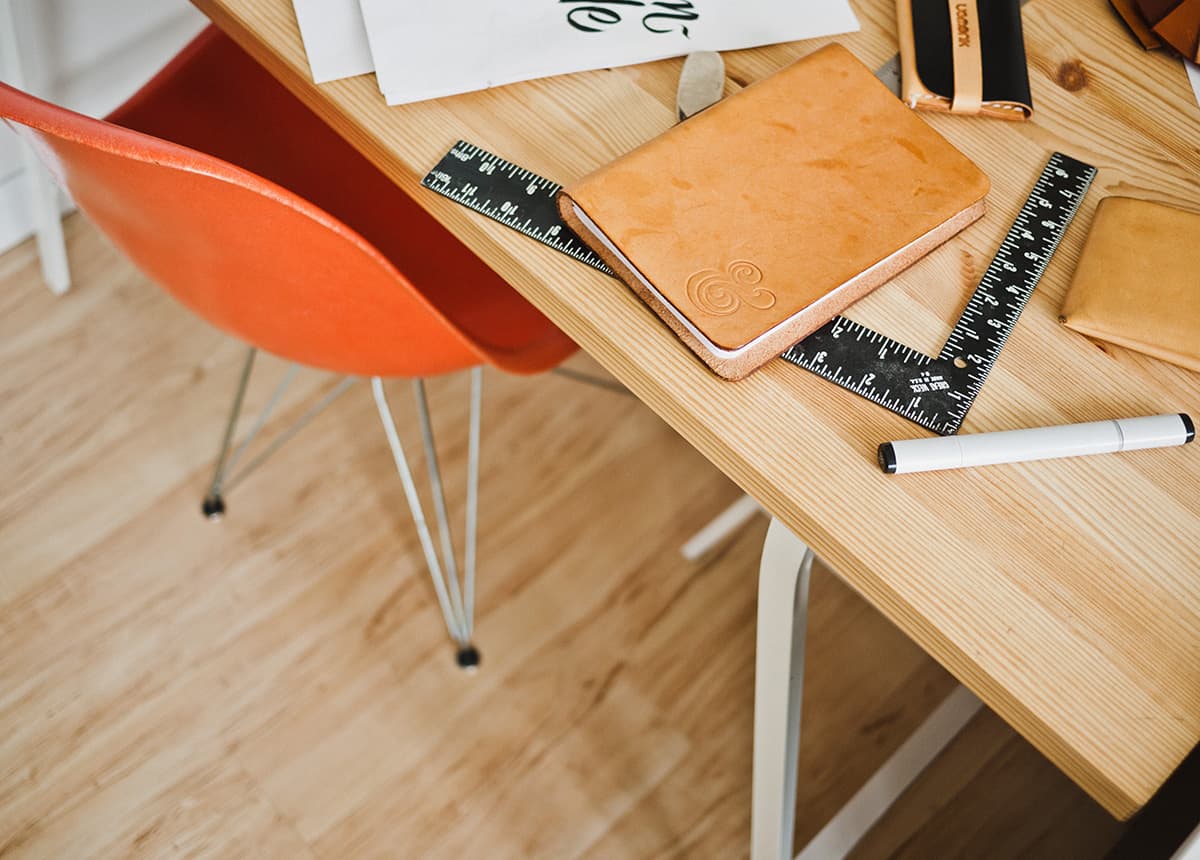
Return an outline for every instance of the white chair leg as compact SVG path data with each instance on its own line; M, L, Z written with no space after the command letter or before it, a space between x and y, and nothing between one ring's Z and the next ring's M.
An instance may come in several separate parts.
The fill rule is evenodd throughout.
M794 826L797 760L799 737L808 592L813 552L778 520L772 518L764 545L759 575L754 718L751 845L751 860L791 860Z
M35 229L36 241L44 280L54 294L63 295L70 290L70 272L60 209L57 186L27 145L23 145L23 164L28 178Z
M57 186L29 146L21 139L20 144L23 169L26 176L30 197L30 204L43 276L51 290L58 295L64 294L70 288L70 275L58 201ZM11 0L0 0L0 56L5 62L0 74L5 81L20 89L28 89L25 72L22 67L18 43L21 30Z

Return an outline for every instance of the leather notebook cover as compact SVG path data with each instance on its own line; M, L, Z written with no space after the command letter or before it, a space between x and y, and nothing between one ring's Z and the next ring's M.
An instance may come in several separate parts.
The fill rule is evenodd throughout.
M901 58L902 98L913 108L1017 120L1027 119L1033 113L1021 19L1020 0L897 0L897 19Z
M1139 351L1200 372L1200 214L1141 200L1109 196L1100 202L1077 268L1061 310L1060 319L1067 326L1089 336Z
M832 44L715 105L560 192L558 203L563 217L714 371L729 379L739 379L782 352L983 214L988 179L975 165L905 106L842 46Z

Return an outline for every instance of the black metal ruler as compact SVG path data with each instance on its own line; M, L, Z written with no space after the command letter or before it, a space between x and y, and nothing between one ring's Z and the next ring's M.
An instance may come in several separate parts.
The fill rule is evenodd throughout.
M783 358L944 436L957 432L1007 340L1096 173L1095 168L1057 152L1047 164L937 357L923 354L865 326L839 316L784 353ZM459 141L423 180L424 186L611 275L611 270L561 221L554 198L560 186L465 141Z
M939 354L931 358L845 317L837 317L784 353L782 357L944 436L957 432L1074 215L1095 174L1095 168L1056 152L1049 160Z
M577 237L561 219L555 200L560 185L522 168L465 141L459 140L423 180L423 185L459 203L614 277L614 274L601 258Z

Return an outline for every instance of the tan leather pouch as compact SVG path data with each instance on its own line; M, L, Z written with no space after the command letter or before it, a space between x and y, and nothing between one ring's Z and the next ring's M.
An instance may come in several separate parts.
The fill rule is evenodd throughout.
M1146 201L1112 196L1100 203L1072 283L1061 308L1060 321L1078 332L1150 355L1200 372L1200 214Z
M901 54L902 98L911 108L1024 121L1033 114L1025 55L1019 0L897 0L897 19Z

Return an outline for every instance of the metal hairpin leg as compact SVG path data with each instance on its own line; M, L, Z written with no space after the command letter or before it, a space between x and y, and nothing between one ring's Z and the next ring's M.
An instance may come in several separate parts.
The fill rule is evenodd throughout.
M458 572L429 411L423 381L414 381L414 394L420 421L442 551L439 558L381 380L377 377L372 379L372 388L377 407L404 490L447 629L458 648L457 661L464 669L475 669L481 657L472 643L474 606L481 394L482 390L482 369L471 369L470 413L468 433L468 483L466 501L466 529L462 586L458 585Z
M457 622L461 645L469 640L459 581L458 569L449 524L444 492L423 379L416 379L412 381L414 399L417 409L435 513L438 524L441 552L448 588L450 605Z
M221 493L226 471L228 455L257 353L256 347L249 347L247 351L230 414L224 433L209 490L202 503L202 513L211 520L219 520L225 512L225 505Z
M202 504L203 514L211 520L219 520L225 512L224 492L243 480L275 453L352 385L357 380L353 377L345 377L315 404L308 409L289 427L280 433L269 445L256 455L239 471L233 473L242 456L261 431L298 372L300 366L293 364L289 365L282 379L260 412L251 430L230 457L230 450L257 352L256 348L250 346L243 366L209 490Z
M772 518L764 545L759 577L752 792L751 860L792 860L805 638L808 610L808 589L814 553L777 519ZM981 707L980 701L959 685L796 856L795 860L842 860Z

